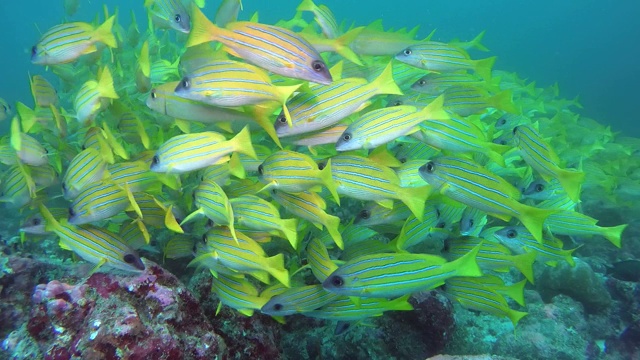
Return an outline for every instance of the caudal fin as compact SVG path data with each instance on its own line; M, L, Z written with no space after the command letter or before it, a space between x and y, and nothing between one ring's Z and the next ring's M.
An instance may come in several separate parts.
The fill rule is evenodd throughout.
M476 257L482 246L482 242L476 246L469 252L463 256L451 262L456 264L455 269L457 277L479 277L483 275L482 271L477 262Z
M92 36L92 40L101 42L109 47L113 48L117 48L117 41L112 31L113 26L115 21L116 15L114 15L109 18L101 25L95 30Z
M329 191L338 205L340 205L340 199L337 191L337 187L333 179L331 169L331 160L329 159L326 164L324 168L320 173L320 178L325 186Z
M340 218L332 215L327 215L327 216L323 224L336 244L340 249L344 249L344 245L342 237L338 227L340 223Z
M383 71L374 81L369 84L374 90L374 93L380 95L380 94L397 95L403 95L402 90L398 87L393 78L393 69L392 62L389 62Z
M585 174L584 172L571 169L561 169L558 173L558 180L570 199L576 203L580 201L580 196L581 186L585 179Z
M192 25L186 45L187 47L191 47L214 40L216 37L215 35L220 29L207 18L198 7L194 5L192 8L191 17Z
M534 237L539 243L543 243L543 234L542 236L544 222L549 215L559 212L558 210L541 209L526 205L522 205L519 211L518 218L527 229Z
M284 254L278 254L274 256L266 259L267 261L267 271L275 278L280 282L287 287L290 287L290 280L288 271L284 267Z
M358 27L350 30L346 33L334 40L335 41L334 48L336 53L337 53L346 59L360 66L363 66L363 64L357 55L349 46L353 41L364 29L364 27Z
M602 231L601 234L614 245L619 248L621 247L621 237L622 233L629 224L624 224L619 226L609 227L601 227Z
M105 98L118 99L119 97L115 90L114 85L113 78L110 71L108 67L105 66L102 70L99 76L97 89L101 97Z
M533 264L535 261L537 254L538 253L533 251L513 256L512 261L514 267L520 271L531 284L534 284L533 268Z
M489 99L489 104L496 109L503 110L510 113L515 114L521 113L520 111L514 103L512 99L513 95L512 90L508 89L500 92Z
M296 219L282 219L281 224L280 231L284 236L290 243L294 249L298 249L297 248L299 244L298 239L298 234L297 230L298 220Z
M497 58L496 56L488 58L475 61L475 66L474 68L477 74L485 80L488 81L491 79L491 74L493 66Z
M400 188L398 196L399 195L398 199L402 201L411 211L418 220L422 221L423 219L424 209L426 201L432 193L433 189L430 185L425 185L425 186L410 188Z
M254 148L252 144L251 135L248 126L245 126L234 138L228 141L233 142L233 147L235 151L249 156L254 159L257 159L257 155Z

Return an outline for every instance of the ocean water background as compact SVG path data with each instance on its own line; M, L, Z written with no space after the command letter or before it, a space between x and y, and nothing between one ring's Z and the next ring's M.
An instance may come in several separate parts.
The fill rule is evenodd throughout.
M433 40L448 41L454 38L469 40L483 30L487 32L483 43L492 51L488 54L474 52L474 58L498 55L495 69L514 71L524 77L537 82L538 86L549 86L558 81L562 97L569 98L579 95L584 108L580 113L612 126L613 130L631 136L640 136L636 108L640 95L640 69L638 65L640 56L640 1L634 0L601 1L593 0L542 0L538 1L512 0L491 0L487 1L465 0L435 1L407 0L318 0L317 4L325 4L331 8L338 20L364 25L381 18L386 29L420 26L419 37L425 37L433 28L438 29ZM0 27L0 74L0 96L10 102L21 101L33 107L29 91L28 74L46 74L44 67L30 64L30 48L39 40L40 32L64 21L63 0L35 0L27 1L1 0L0 13L4 15ZM102 4L106 3L112 11L118 5L121 15L119 21L126 29L130 21L130 9L135 9L141 29L145 28L146 17L141 0L81 0L80 10L72 19L76 21L91 21L97 13L102 14ZM294 0L243 0L245 11L239 16L245 20L255 11L259 11L261 22L271 23L292 17L299 2ZM205 13L212 17L220 1L208 1ZM4 133L9 126L0 123L0 133ZM49 72L47 78L54 80L55 76Z

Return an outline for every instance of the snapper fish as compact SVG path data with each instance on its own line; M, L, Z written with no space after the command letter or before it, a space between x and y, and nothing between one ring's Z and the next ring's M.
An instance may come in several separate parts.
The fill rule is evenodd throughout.
M106 105L105 101L109 99L118 99L119 97L115 90L113 83L113 78L108 67L104 67L98 76L97 80L90 80L84 83L76 95L74 102L74 107L76 111L78 121L83 124L91 122Z
M106 20L103 24L96 28L90 24L82 22L76 22L61 24L53 27L43 34L37 44L32 47L31 52L31 59L32 63L40 65L52 65L68 63L74 61L81 56L99 51L95 43L102 43L111 48L117 48L117 42L112 30L115 20L115 15Z
M184 33L189 33L191 28L190 23L190 17L188 12L181 0L145 0L144 5L152 16L153 22L165 28L171 28Z

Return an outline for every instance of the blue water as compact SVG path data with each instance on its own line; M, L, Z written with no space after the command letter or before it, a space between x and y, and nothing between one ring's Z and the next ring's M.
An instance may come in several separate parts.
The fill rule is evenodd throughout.
M385 27L401 28L421 25L419 36L425 36L436 27L435 40L447 41L457 37L467 41L483 30L487 31L484 43L498 59L495 69L514 71L544 87L559 82L562 97L572 98L579 94L584 108L582 114L596 119L627 135L640 136L640 129L636 120L636 104L640 96L640 69L637 65L640 50L637 44L640 37L640 2L631 0L601 1L592 0L570 1L526 1L500 0L484 1L466 0L432 1L406 0L384 1L325 0L321 2L329 6L339 20L355 21L359 25L365 25L382 17ZM38 39L40 33L64 20L63 0L47 0L25 1L3 0L0 4L0 13L4 15L0 27L1 71L0 96L11 102L20 100L31 106L27 73L44 73L44 68L30 64L28 51ZM91 1L82 0L79 12L71 19L79 21L91 21L105 2L113 9L116 5L120 7L120 23L124 25L130 21L129 10L134 7L140 23L145 23L142 0L132 1L121 0ZM244 0L245 11L240 16L246 19L255 11L259 11L261 22L270 23L292 16L299 1L283 0L268 1ZM219 1L208 1L206 13L212 16Z

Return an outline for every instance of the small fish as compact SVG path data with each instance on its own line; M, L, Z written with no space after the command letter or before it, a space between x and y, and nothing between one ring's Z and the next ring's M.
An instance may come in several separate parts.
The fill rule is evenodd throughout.
M230 140L226 140L225 136L215 132L205 132L179 135L173 137L160 146L152 160L150 168L153 172L182 173L204 168L211 165L227 162L231 152L238 152L246 154L253 158L257 158L251 142L251 136L247 126L243 130Z
M440 214L434 204L428 204L425 208L423 219L419 220L413 215L409 216L406 220L400 232L394 241L394 242L398 250L405 250L418 244L428 242L430 243L435 242L438 236L436 231L432 231L439 229L439 225L440 221L439 216Z
M440 42L429 41L409 46L396 54L395 59L416 67L434 72L445 73L455 72L461 70L474 70L478 75L484 79L491 79L491 70L497 57L492 57L480 60L471 60L467 52L460 48Z
M285 316L313 311L338 299L340 295L327 291L319 284L312 285L290 288L281 293L274 296L260 309L262 313L272 316Z
M35 75L30 78L30 84L31 92L35 102L36 106L41 107L49 107L50 105L57 106L58 104L58 95L55 89L43 76L39 75Z
M77 197L78 195L86 186L94 184L109 176L107 169L107 164L97 149L89 147L81 152L72 159L63 177L61 185L65 199L72 199Z
M119 97L115 90L111 73L108 67L104 67L98 76L97 80L90 80L84 83L76 95L74 102L74 107L77 114L77 118L80 123L85 124L92 121L105 106L104 101L108 99L118 99Z
M321 170L316 163L310 156L292 151L282 150L269 155L258 168L258 179L267 185L262 190L273 188L290 193L299 193L310 189L319 185L324 185L332 195L338 205L340 204L339 196L332 175L330 166L324 166Z
M184 33L189 33L191 29L189 13L180 0L145 0L144 5L152 16L154 21L162 27L168 27Z
M557 179L572 201L578 202L580 197L580 190L585 178L585 173L581 171L559 168L560 159L552 148L532 127L525 125L519 125L513 128L513 133L516 146L519 150L523 160L539 173L546 181L550 181L552 178Z
M476 248L461 258L448 263L444 258L438 256L423 254L377 254L364 256L348 261L331 274L322 284L325 289L338 294L349 296L372 297L382 297L389 298L406 295L419 291L425 291L435 288L444 284L446 279L459 276L474 277L482 276L482 272L476 262L476 256L480 248Z
M419 44L423 41L428 41L431 35L422 41L414 39L419 28L417 27L407 32L400 32L384 31L382 24L382 20L378 20L366 26L364 30L354 40L350 45L354 52L360 55L379 56L392 56L402 50L412 45Z
M505 298L495 290L479 281L475 281L475 278L456 277L458 278L447 279L445 285L445 292L450 295L464 307L472 310L483 311L498 316L506 317L510 319L515 327L521 318L527 315L528 313L514 310L510 308Z
M541 209L522 204L518 201L521 193L507 181L487 170L473 161L454 157L441 157L430 161L419 169L421 176L442 194L454 200L486 212L491 215L507 221L512 217L518 218L532 233L536 239L542 241L542 234L543 224L546 218L556 211L545 209Z
M315 20L321 28L323 33L327 38L332 39L339 37L340 33L339 27L334 15L329 8L325 5L317 5L311 0L303 0L297 8L296 11L305 11L312 12Z
M135 78L136 87L139 93L144 93L148 92L151 88L151 65L149 57L149 44L147 39L142 45L138 59L136 67Z
M423 76L412 84L411 89L417 92L429 95L437 95L452 87L457 87L461 86L466 87L477 87L489 89L493 89L492 83L486 81L475 74L463 73L430 73Z
M212 278L212 290L220 300L220 303L235 309L242 314L246 316L252 316L255 310L260 310L269 299L258 296L258 290L249 280L220 274ZM216 314L221 310L219 305Z
M25 166L18 163L18 165L12 167L3 174L0 190L0 203L4 203L13 208L21 208L29 204L35 196L36 191L35 184Z
M580 236L597 235L603 236L615 246L621 248L621 237L628 224L624 224L610 227L603 227L597 225L598 220L581 213L571 210L562 210L551 215L545 220L544 225L550 232L557 235Z
M17 134L12 131L12 138L11 142L19 160L26 165L35 166L43 166L49 164L48 150L35 138L27 134L19 132ZM19 140L13 138L19 136Z
M466 207L463 212L462 216L460 220L459 230L461 235L468 236L478 236L484 227L487 223L487 214L484 212L473 207Z
M32 63L40 65L49 65L62 64L74 61L80 56L98 51L96 43L100 42L111 48L117 48L117 42L112 32L112 28L115 21L115 15L106 20L106 21L96 29L91 24L80 22L75 22L57 25L53 27L43 34L37 44L32 47L31 52L31 59Z
M309 221L320 229L324 226L327 230L338 247L344 249L344 244L338 228L340 223L340 218L326 213L326 202L317 194L312 192L306 191L295 194L291 194L275 189L271 189L270 194L275 200L292 214L298 217Z
M365 226L373 229L380 233L389 233L398 234L405 220L412 214L410 209L403 203L394 203L392 208L385 207L375 202L372 202L356 214L354 222L355 225Z
M526 228L518 226L509 226L495 232L494 235L500 242L511 250L514 254L521 254L532 251L537 253L537 259L543 261L546 265L555 266L560 261L565 261L573 267L575 263L571 254L580 247L564 251L562 241L554 238L545 238L542 243L538 242Z
M187 47L195 46L205 42L216 41L220 42L226 51L253 64L277 74L327 85L332 82L332 77L325 62L315 49L305 40L289 30L275 26L250 22L234 22L227 24L226 28L221 28L215 25L198 9L194 7L192 15L193 28L187 41Z
M37 235L45 235L51 233L45 229L46 222L44 218L38 210L37 212L26 218L22 223L20 228L20 232L23 233ZM68 213L68 208L52 208L48 209L52 213L54 218L59 218L66 217Z
M192 237L184 235L174 235L165 245L163 248L163 258L176 259L183 258L193 256L194 241Z
M181 226L195 218L203 215L207 218L213 221L216 226L224 225L228 227L233 237L237 242L233 209L229 200L225 192L218 184L211 180L203 180L194 191L193 195L194 199L194 204L198 209L190 214L181 222Z
M66 15L71 17L72 16L76 13L79 6L80 0L64 0L63 5Z
M137 213L141 216L141 212L130 191L110 181L105 181L93 184L84 188L73 201L69 209L69 216L68 220L70 224L77 225L85 224L110 218L127 209L135 209Z
M367 318L381 316L387 311L409 311L413 310L413 306L408 301L409 295L390 300L385 298L365 298L359 299L358 304L354 303L352 299L348 297L340 297L339 299L316 310L304 313L305 316L321 319L346 322L351 321L359 321Z
M9 118L12 113L12 108L4 99L0 98L0 121L2 121L8 118Z
M230 199L230 203L232 207L235 219L235 223L240 227L246 227L253 230L274 231L279 235L287 239L295 250L298 246L297 219L282 219L278 209L271 203L254 195L246 195Z
M315 237L312 238L307 247L307 260L313 274L319 282L325 281L338 267L333 260L330 259L327 248L319 238Z
M60 238L60 246L65 249L74 251L78 256L87 261L96 265L93 271L104 265L123 270L134 272L138 272L146 270L144 264L134 250L130 249L118 235L107 230L89 225L79 226L70 225L65 218L58 222L44 205L40 205L40 210L46 222L46 231L55 232Z

